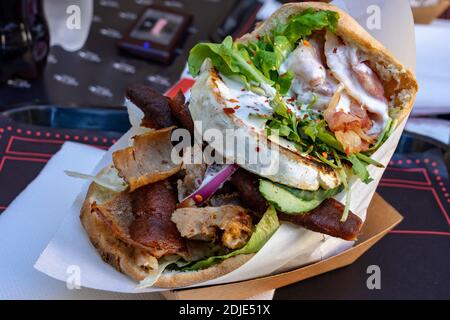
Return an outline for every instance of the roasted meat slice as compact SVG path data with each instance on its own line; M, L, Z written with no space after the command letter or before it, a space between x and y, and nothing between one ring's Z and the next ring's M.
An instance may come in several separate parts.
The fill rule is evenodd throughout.
M176 119L172 114L169 103L169 99L151 87L143 84L136 83L128 87L126 91L126 97L134 104L143 111L144 115L141 125L145 127L156 129L160 129L177 125Z
M278 215L280 220L290 222L304 227L307 229L347 240L355 240L362 226L362 221L355 213L350 212L345 222L340 222L344 208L342 204L333 199L326 199L319 207L307 213L296 215L291 215L280 213ZM259 181L257 176L240 168L232 177L231 182L238 192L244 206L250 209L261 216L266 210L268 205L266 200L261 194L259 190Z
M141 126L154 129L160 129L173 126L180 126L188 130L193 133L194 124L185 100L184 94L180 91L171 99L163 95L151 87L143 84L133 84L128 87L126 93L126 97L144 113L144 118L142 119Z
M171 220L171 216L176 208L176 193L166 181L162 181L139 188L131 194L131 205L134 216L134 218L129 227L129 232L132 239L146 247L152 248L152 253L155 257L159 257L170 254L175 254L186 250L184 239L181 238L175 225Z
M223 245L231 249L239 248L246 244L252 233L252 221L250 216L245 209L239 206L231 205L226 206L197 208L193 207L187 208L178 208L172 215L172 220L176 225L181 235L186 238L195 240L210 241L214 240L218 235L219 229L223 231L221 239Z
M120 176L128 183L130 192L138 188L147 184L163 180L179 172L182 164L177 164L171 161L171 154L172 150L171 137L172 127L153 131L134 137L134 142L133 146L123 149L114 152L112 156L114 165Z
M250 172L243 169L240 169L234 173L230 181L233 186L237 191L239 195L244 206L248 208L259 215L263 214L267 211L268 204L266 200L259 191L259 180L257 176Z
M155 262L152 257L159 258L166 255L178 254L183 257L187 255L185 241L179 234L175 225L171 220L171 215L175 208L176 202L176 197L175 193L165 181L162 181L142 187L132 193L124 192L119 193L107 201L100 204L95 202L92 205L92 210L110 229L113 234L124 243L135 249L136 257L140 259L139 264L154 268Z
M186 102L185 101L185 97L182 91L178 91L176 95L171 99L169 99L169 106L171 110L172 114L178 121L182 127L186 129L192 134L194 133L194 124Z

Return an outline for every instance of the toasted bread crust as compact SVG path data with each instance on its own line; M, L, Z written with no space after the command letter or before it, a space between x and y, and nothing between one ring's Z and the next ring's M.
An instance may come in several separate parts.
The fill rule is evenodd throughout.
M240 255L229 258L209 268L197 271L187 272L174 272L164 273L158 280L155 285L155 286L163 288L171 288L188 286L193 284L202 282L217 278L226 274L238 268L252 258L255 254L247 254L245 255Z
M94 202L104 201L100 195L105 192L104 188L92 182L90 186L80 212L80 220L91 242L100 255L104 262L108 263L120 272L127 275L136 281L141 281L149 275L149 272L142 268L136 260L142 249L125 242L118 238L105 221L99 217L93 207ZM241 266L251 258L254 254L240 255L225 260L209 268L197 271L185 272L170 272L164 273L153 286L164 288L173 288L192 285L196 283L202 282L216 278L226 274ZM99 175L106 173L109 169L109 166L100 172Z
M93 203L97 200L96 194L101 187L94 183L92 183L89 188L86 198L81 209L80 219L82 224L88 235L91 242L98 252L104 261L112 266L117 270L128 275L135 280L139 281L145 278L146 274L137 264L133 264L134 248L128 244L117 238L110 228L108 224L96 214L92 207Z

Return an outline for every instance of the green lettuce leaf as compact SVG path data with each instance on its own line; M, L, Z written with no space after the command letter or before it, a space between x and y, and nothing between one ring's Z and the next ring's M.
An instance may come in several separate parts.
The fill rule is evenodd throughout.
M279 87L282 89L278 92L283 95L289 90L293 77L292 73L290 74L284 74L280 75L278 71L282 63L294 48L293 46L285 36L276 36L273 41L267 36L255 43L246 45L239 45L239 47L248 52L250 58L255 67L263 73L265 77L272 80L275 84L275 88Z
M371 178L366 166L358 159L357 155L353 154L352 154L348 156L347 155L347 160L351 162L352 166L352 170L354 174L358 176L363 182L367 184L374 180Z
M249 254L258 252L272 236L278 228L280 224L275 210L271 205L256 226L254 231L252 235L246 245L239 249L233 251L225 255L219 256L215 256L204 259L184 267L180 270L187 271L193 271L202 269L207 268L228 258L241 254Z
M289 54L295 49L295 45L288 40L287 37L280 35L274 37L273 49L275 53L279 56L281 61L280 64L284 61Z
M368 149L366 153L371 154L378 150L381 145L387 140L394 130L397 124L397 120L394 120L390 117L384 129L378 138L378 139L375 145Z
M343 153L343 149L341 144L335 137L327 128L327 124L326 124L325 120L318 120L316 121L310 120L300 122L301 129L305 134L307 136L314 142L321 142L327 146L337 150Z
M291 85L293 78L292 74L279 74L278 70L285 59L295 48L300 38L311 35L313 31L325 28L335 33L339 16L337 12L321 10L317 11L311 8L295 16L284 24L278 24L272 34L267 34L257 41L246 44L235 44L230 36L226 37L222 43L200 43L193 47L188 58L188 65L190 73L195 76L199 73L201 66L206 58L210 58L215 68L221 73L227 76L235 75L241 78L246 86L250 82L254 82L260 85L268 95L268 86L273 86L282 95L287 93ZM273 92L269 96L274 96Z
M278 92L282 95L286 95L288 92L291 86L292 82L294 78L294 75L292 71L289 71L281 75L276 74L276 75L271 77L275 80L273 80L275 83L275 87Z
M264 76L253 64L246 50L242 49L238 49L237 45L233 43L232 38L228 35L221 44L211 43L200 43L196 45L191 49L188 61L189 72L194 76L198 74L205 59L211 59L213 66L222 74L229 76L237 76L244 80L244 83L253 82L262 85L263 89L267 90L267 86L273 85L272 81Z

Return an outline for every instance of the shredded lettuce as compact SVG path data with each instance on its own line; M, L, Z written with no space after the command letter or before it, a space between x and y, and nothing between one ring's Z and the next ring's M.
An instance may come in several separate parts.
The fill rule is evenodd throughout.
M272 91L267 89L267 86L274 85L272 81L264 76L251 62L250 58L245 50L239 50L237 46L233 41L231 36L227 36L221 44L211 43L200 43L194 46L190 52L188 63L189 71L194 77L198 74L205 59L209 58L216 69L222 74L229 76L238 76L248 87L251 81L260 85L263 90L268 94L273 95Z
M272 133L274 132L280 136L297 143L301 147L307 146L305 148L301 148L300 151L308 150L313 145L313 153L319 160L335 169L337 168L337 161L347 160L352 165L353 173L360 178L363 182L367 184L373 181L368 172L367 165L374 165L378 167L384 167L382 164L362 153L356 153L347 156L344 152L343 148L341 144L327 127L325 120L305 120L297 122L288 118L281 119L279 118L268 119L268 127L267 132ZM333 157L328 158L332 153ZM322 155L323 152L326 156Z
M168 256L161 258L159 261L158 269L154 271L151 275L147 276L144 280L140 281L139 285L136 287L139 289L150 287L154 285L154 284L159 278L167 267L172 264L177 262L180 258L179 256Z
M313 31L320 30L325 28L331 32L335 33L339 17L338 13L334 11L322 10L316 10L312 8L309 8L291 18L286 24L278 24L274 31L274 35L284 35L292 43L296 43L300 39L306 36L310 36Z
M128 185L126 183L122 178L118 176L117 170L108 170L108 174L104 174L99 176L95 176L67 170L65 172L68 176L76 178L84 179L90 181L92 181L101 186L115 192L121 192L127 189Z
M237 44L241 51L246 53L251 63L256 68L261 71L264 76L272 81L272 83L279 93L283 95L287 93L290 88L293 78L293 74L288 72L283 74L279 74L278 70L285 59L294 48L294 45L288 41L287 37L279 35L273 38L266 36L262 39L254 43L244 44Z
M246 245L225 255L217 256L213 256L193 263L180 269L184 271L194 271L207 268L228 258L241 254L250 254L258 252L272 236L278 228L280 224L275 210L271 205L256 226L254 231Z
M352 165L352 170L354 174L360 178L363 182L367 184L374 180L371 178L366 166L361 162L355 154L351 154L346 158Z
M396 119L394 120L390 117L384 129L380 135L375 145L368 149L366 153L371 154L378 150L381 145L387 140L392 133L396 127L398 121Z
M193 47L189 54L188 65L190 73L194 76L198 74L205 59L211 59L213 66L221 73L227 76L239 76L246 86L250 87L251 82L258 84L268 96L273 97L276 93L267 87L273 86L279 94L286 94L290 88L293 77L292 73L279 74L279 68L288 55L295 49L299 40L317 30L327 29L335 33L339 16L335 11L315 10L311 8L296 15L284 24L278 24L271 35L267 34L255 42L235 44L230 36L226 37L222 43L200 43Z
M314 142L319 144L323 144L326 146L336 150L342 153L343 152L343 148L341 144L335 137L327 128L327 125L324 119L318 120L317 118L312 120L305 120L300 123L301 128L299 129L302 131Z
M334 154L337 164L338 168L337 171L344 187L344 189L346 193L346 198L345 205L343 213L341 217L341 222L345 222L347 220L349 212L351 199L351 191L347 174L339 158L336 153L337 152L333 150Z
M287 57L297 46L299 41L303 38L310 35L317 30L321 30L325 28L335 33L339 16L337 12L322 10L315 11L312 7L290 18L286 23L278 23L276 27L271 34L267 34L256 41L246 44L239 44L240 50L246 51L253 65L264 74L265 77L273 82L274 86L281 95L285 95L290 88L293 78L292 73L287 72L283 74L279 74L280 67Z
M348 160L352 165L353 172L366 184L373 181L368 172L366 167L369 165L374 165L377 167L384 167L382 164L362 153L357 153L347 156L343 154L343 148L341 144L330 131L326 128L326 124L324 120L318 121L309 121L302 123L303 127L300 128L317 146L322 147L323 150L327 151L331 148L334 153L334 159L339 158L339 160ZM316 153L316 156L323 162L333 167L328 159L325 159ZM379 139L382 139L381 135Z

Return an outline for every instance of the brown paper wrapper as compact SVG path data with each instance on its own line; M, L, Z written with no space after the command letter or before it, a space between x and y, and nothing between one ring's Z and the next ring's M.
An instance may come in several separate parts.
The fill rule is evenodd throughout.
M261 293L269 290L278 288L334 270L348 265L352 263L377 242L398 224L402 221L403 217L379 195L375 194L368 209L367 217L359 238L355 245L351 248L337 255L310 265L305 266L291 271L255 279L233 283L190 289L167 291L161 293L167 299L183 300L188 299L200 300L205 299L227 300L238 299L244 299Z

